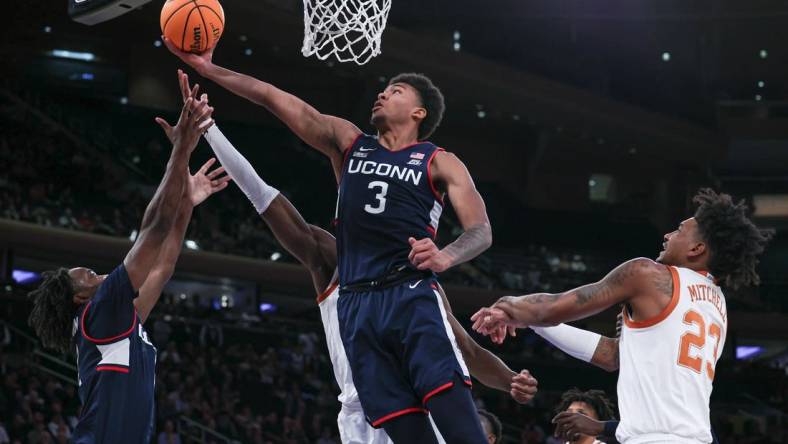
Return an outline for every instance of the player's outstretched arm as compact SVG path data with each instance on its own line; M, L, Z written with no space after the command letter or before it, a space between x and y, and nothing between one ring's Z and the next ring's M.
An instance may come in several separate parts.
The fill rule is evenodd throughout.
M169 234L175 222L183 193L188 179L188 161L199 140L200 135L212 122L211 116L212 110L206 101L190 99L183 106L178 123L173 127L159 117L155 120L163 128L169 139L173 141L173 149L163 178L146 210L138 238L123 261L133 288L137 290L141 288L158 257L160 247Z
M226 188L230 179L228 175L222 176L225 168L221 167L208 171L215 162L215 158L212 158L201 167L194 175L190 175L182 197L175 222L172 229L161 246L156 263L139 291L139 296L133 301L140 318L140 321L144 323L157 302L165 285L173 275L177 261L181 251L185 234L192 216L193 208L201 203L211 195Z
M450 199L464 231L455 241L439 251L432 240L427 238L419 240L410 238L411 251L409 258L418 269L439 272L468 261L474 258L491 246L492 242L492 233L484 202L476 187L465 165L453 154L444 152L439 152L433 161L432 167L435 181L443 185Z
M574 358L587 362L611 372L619 369L618 338L605 337L593 332L577 328L564 324L560 324L554 327L531 327L536 333L558 348Z
M473 328L483 334L490 334L496 342L502 341L507 328L520 328L528 326L551 326L584 318L600 312L618 303L627 303L639 313L645 305L659 306L657 295L670 297L673 285L671 273L665 266L644 258L637 258L624 263L613 270L599 282L587 285L562 293L553 294L543 293L514 297L503 297L491 307L482 309L471 317L474 322Z
M330 157L332 161L336 158L341 158L344 151L361 132L355 125L346 120L321 113L303 100L268 83L247 75L235 72L212 63L214 47L199 55L180 51L169 40L162 37L168 49L204 77L212 80L231 92L267 109L283 122L306 143Z
M257 173L251 164L234 146L221 131L217 125L213 125L205 134L206 139L223 166L271 229L274 235L283 247L309 269L318 293L322 292L329 284L336 266L336 247L334 237L320 228L307 224L301 215L290 202L275 188L267 184ZM179 70L178 73L183 101L198 95L199 85L190 86L187 75Z
M447 318L451 327L459 348L472 376L488 387L509 393L518 403L527 403L536 395L538 388L538 382L527 370L523 370L519 373L513 372L503 361L488 350L480 346L468 333L454 316L450 304L443 288L439 284L439 292L447 311Z
M266 211L260 214L276 238L283 247L294 256L309 270L317 293L321 293L327 288L331 281L337 264L336 243L334 236L319 227L306 223L302 216L287 198L279 194L272 202Z

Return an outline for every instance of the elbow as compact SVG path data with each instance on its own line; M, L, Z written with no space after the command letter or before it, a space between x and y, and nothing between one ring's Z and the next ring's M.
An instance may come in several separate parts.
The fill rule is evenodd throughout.
M489 249L492 245L493 241L493 236L491 226L489 222L485 222L483 225L484 234L483 239L483 249L485 250Z
M303 266L308 269L312 273L319 273L324 272L325 264L322 258L319 254L307 254L302 260Z

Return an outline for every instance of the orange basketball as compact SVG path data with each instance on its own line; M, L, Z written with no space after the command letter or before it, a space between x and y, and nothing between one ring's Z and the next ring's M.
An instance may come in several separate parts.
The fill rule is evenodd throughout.
M201 53L215 46L223 32L225 19L222 5L216 0L167 0L163 6L160 17L160 24L163 35L181 50L194 53Z

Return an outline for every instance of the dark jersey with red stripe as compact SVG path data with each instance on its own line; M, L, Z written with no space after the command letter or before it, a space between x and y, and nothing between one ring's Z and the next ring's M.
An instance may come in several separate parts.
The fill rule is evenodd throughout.
M344 285L374 280L386 274L390 269L409 264L408 257L410 250L409 237L420 239L435 236L443 206L442 198L435 189L430 176L430 165L439 148L429 142L418 143L398 151L391 151L380 144L376 136L360 135L347 151L340 182L337 209L337 241L340 285Z
M101 284L92 300L81 307L74 321L74 340L77 350L79 393L82 404L82 412L73 435L73 443L78 444L107 443L149 443L152 436L154 424L154 396L156 349L149 340L136 312L133 302L136 295L124 266L120 264Z

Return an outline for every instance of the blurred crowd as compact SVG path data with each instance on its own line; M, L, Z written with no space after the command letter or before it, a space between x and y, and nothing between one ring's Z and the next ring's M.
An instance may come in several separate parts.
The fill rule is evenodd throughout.
M230 441L258 444L339 444L336 416L338 412L337 389L321 328L315 317L294 319L283 318L263 319L252 329L197 310L174 317L175 307L164 304L157 309L146 326L158 351L156 393L156 444L223 443ZM35 356L30 345L12 325L25 330L22 321L11 324L0 323L0 443L36 444L67 443L79 416L80 405L76 389L76 374L60 369L52 374L49 363ZM503 442L525 444L558 444L551 421L560 402L561 393L572 387L604 389L610 399L615 399L615 374L605 373L566 356L534 334L526 333L494 351L515 369L529 368L541 384L538 396L528 405L517 404L505 393L494 391L475 382L473 390L476 405L497 415L503 423ZM721 361L715 383L714 426L722 444L776 443L785 438L785 419L779 420L788 406L788 385L785 370L765 362L739 362ZM24 302L13 311L3 308L4 318L24 320ZM202 433L203 427L216 433ZM60 357L73 363L73 357Z

